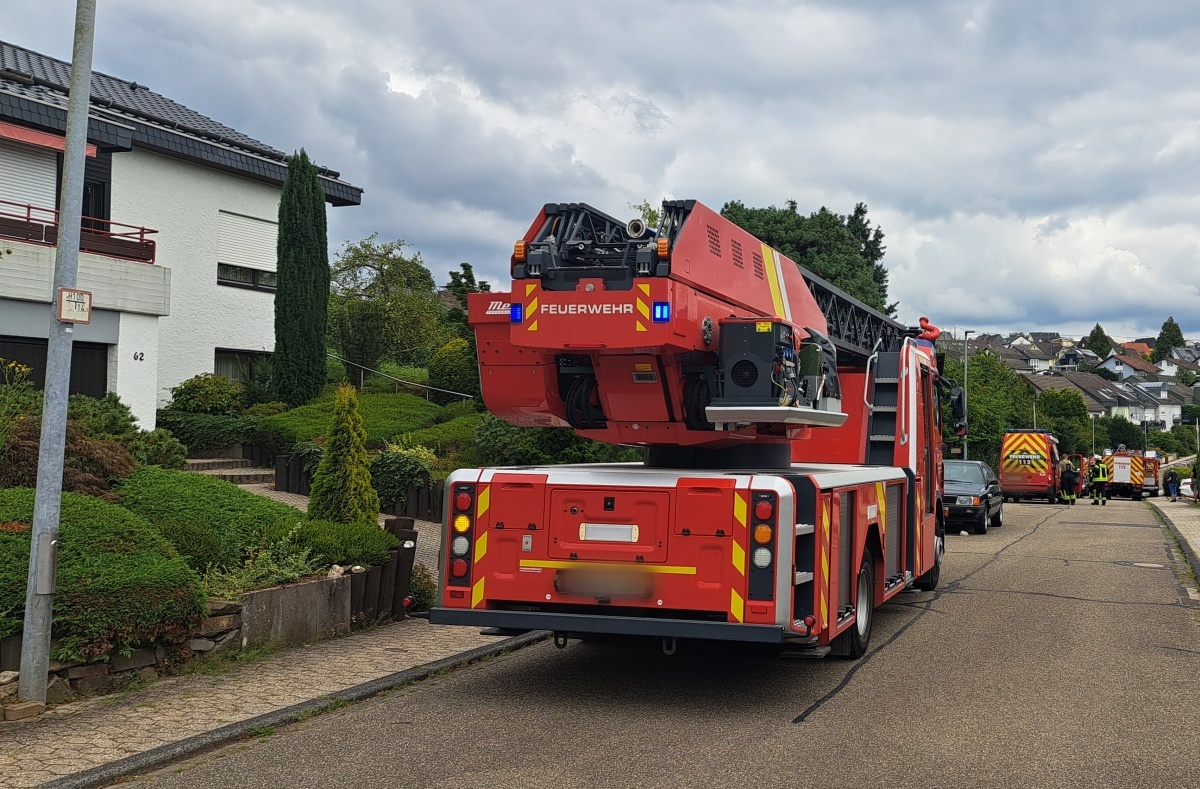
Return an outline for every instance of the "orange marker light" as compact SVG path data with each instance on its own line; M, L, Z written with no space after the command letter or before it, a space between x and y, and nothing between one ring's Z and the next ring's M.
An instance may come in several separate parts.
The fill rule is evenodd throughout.
M527 242L523 241L524 240L515 242L513 256L513 260L517 262L525 262L527 258Z
M754 538L757 543L762 544L766 544L770 542L772 538L772 528L766 524L759 524L754 529Z
M471 525L470 518L465 515L458 515L453 522L453 527L456 533L465 533L469 530Z
M657 241L657 255L659 259L664 260L669 259L669 239L665 238L659 238Z

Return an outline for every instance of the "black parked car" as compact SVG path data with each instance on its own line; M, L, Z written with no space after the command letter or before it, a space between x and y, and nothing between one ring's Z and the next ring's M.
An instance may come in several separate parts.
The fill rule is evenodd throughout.
M998 527L1003 525L1003 501L998 478L986 464L978 461L946 460L944 464L944 502L947 519L947 531L951 531L950 524L970 524L975 534L986 534L989 526Z

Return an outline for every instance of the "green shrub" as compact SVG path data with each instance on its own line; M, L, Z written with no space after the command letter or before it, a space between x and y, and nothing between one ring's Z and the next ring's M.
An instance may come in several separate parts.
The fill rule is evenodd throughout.
M66 427L63 490L84 495L107 497L113 483L132 474L137 464L126 448L116 441L88 438L75 422L68 420ZM18 422L10 431L7 443L0 447L0 487L34 487L37 482L37 472L40 449L40 421L31 417Z
M303 441L294 446L291 453L300 458L302 462L304 471L311 475L315 474L321 463L324 453L324 445L313 441Z
M211 524L171 519L157 520L153 525L158 531L176 550L193 570L202 572L211 567L219 566L222 562L223 550L220 537Z
M155 465L170 469L180 469L184 467L187 454L187 447L173 436L169 431L160 428L153 431L137 433L124 442L135 461L142 465Z
M170 409L162 409L157 412L157 424L159 428L167 430L191 451L222 449L236 444L253 440L257 433L259 422L258 417L192 413Z
M358 408L366 434L366 446L380 447L393 436L422 427L438 413L438 406L421 398L405 393L393 394L362 394L358 399ZM284 453L300 441L310 441L327 434L333 413L335 392L325 393L314 403L273 416L263 418L258 426L256 441Z
M170 523L169 532L176 533L181 529L208 531L214 534L220 546L218 565L229 567L238 565L250 547L257 545L264 526L283 518L301 518L299 510L243 490L231 483L207 475L162 469L155 466L144 466L127 479L120 489L119 505L155 524ZM182 553L188 545L176 545Z
M243 416L262 417L273 416L289 410L289 406L285 403L277 401L257 403L249 407L243 412Z
M198 577L147 521L127 511L94 498L66 493L62 498L56 592L53 613L53 627L62 644L53 657L66 660L90 659L112 650L151 645L172 645L186 642L207 613ZM11 527L0 530L0 637L20 632L24 614L26 577L30 547L30 530ZM0 489L0 524L28 524L32 522L35 492L28 488Z
M429 364L430 385L440 389L479 397L479 375L476 354L467 341L456 337L447 343L435 353ZM435 402L445 404L461 398L445 392L433 392L432 396Z
M640 449L607 444L584 438L568 428L527 428L514 426L489 414L483 414L477 434L478 465L537 465L571 463L627 462L642 460L643 454Z
M483 421L484 414L473 413L419 430L408 432L396 437L393 442L406 446L422 445L429 448L439 455L465 451L476 443L476 434Z
M294 534L295 544L311 552L312 557L320 562L323 568L335 564L350 566L356 565L375 566L386 564L390 561L388 551L398 547L399 543L395 536L383 530L375 523L336 523L328 521L284 519L264 529L263 544L277 543L287 534Z
M231 599L245 592L290 583L321 572L321 563L297 539L297 530L293 527L272 544L256 549L238 566L229 568L211 567L204 574L204 585L210 595L224 599Z
M452 421L461 417L476 416L482 413L481 405L478 400L457 400L444 406L434 419L432 424L438 424Z
M41 404L41 393L35 389L30 378L32 368L15 361L0 357L0 452L7 443L11 433L19 423L40 414Z
M431 574L424 564L418 562L414 564L411 577L409 594L413 599L412 611L427 611L435 604L437 595L437 586Z
M437 459L430 449L420 446L411 446L389 445L386 449L376 456L370 464L371 483L378 494L379 500L388 504L405 501L408 490L413 487L430 484L434 475L434 469Z
M202 373L171 388L172 400L167 409L195 414L228 415L240 413L243 407L243 393L241 385L223 376L210 373Z
M115 393L109 392L100 400L81 394L71 395L68 402L68 418L74 420L88 437L105 440L116 440L125 444L139 433L136 419L127 405L125 405Z
M312 480L308 512L313 519L347 523L360 522L375 523L380 510L379 498L372 487L365 441L366 434L357 407L357 395L353 386L343 385L337 393L333 415L329 428L325 451Z

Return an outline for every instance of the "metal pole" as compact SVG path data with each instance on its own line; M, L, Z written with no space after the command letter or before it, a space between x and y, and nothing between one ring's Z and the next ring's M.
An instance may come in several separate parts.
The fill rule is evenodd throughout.
M968 382L968 338L970 334L975 333L975 330L964 330L964 360L963 389L964 393L969 403ZM969 419L965 409L963 419L964 425L963 448L963 460L969 460Z
M1092 449L1091 453L1094 457L1095 453L1095 428L1096 414L1090 414L1091 420L1091 443Z
M39 455L18 691L20 700L44 703L46 696L65 447L65 437L73 337L72 325L54 319L60 288L75 288L77 279L96 4L95 0L77 0L73 53L59 213L58 241L49 332Z

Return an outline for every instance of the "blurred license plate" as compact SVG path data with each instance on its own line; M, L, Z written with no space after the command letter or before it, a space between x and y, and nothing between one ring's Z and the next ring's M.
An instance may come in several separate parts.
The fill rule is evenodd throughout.
M555 588L560 593L593 596L624 597L649 597L653 589L652 573L638 572L576 570L560 570L555 577Z
M623 524L613 524L581 523L579 529L581 541L598 541L634 543L638 542L639 528L636 524L629 525Z

